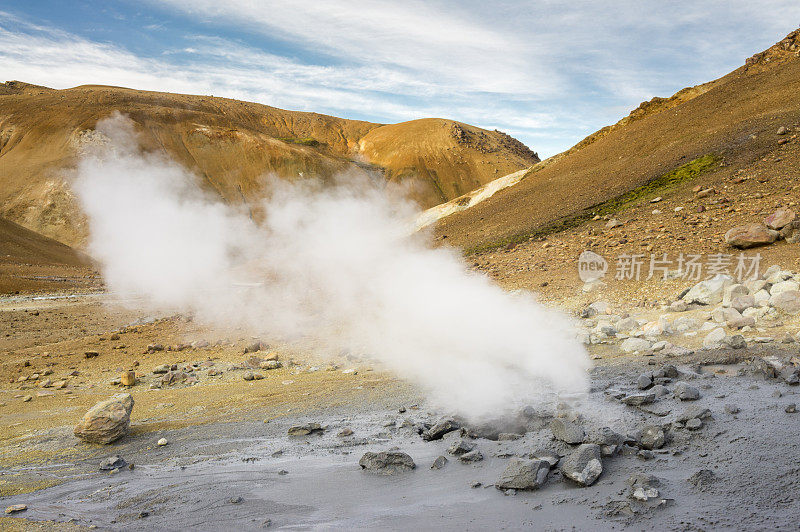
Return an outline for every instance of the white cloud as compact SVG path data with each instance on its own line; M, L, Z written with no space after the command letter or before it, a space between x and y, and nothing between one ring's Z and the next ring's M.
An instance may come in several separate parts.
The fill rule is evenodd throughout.
M566 148L588 133L618 119L643 100L717 77L741 65L746 57L769 46L800 23L800 4L793 0L675 2L620 0L613 2L540 0L534 3L462 1L458 3L440 0L399 2L372 0L357 3L334 0L301 3L255 0L150 0L150 6L179 17L195 35L174 34L168 18L149 17L147 23L159 22L158 35L171 34L173 45L156 55L142 56L125 49L125 42L100 43L57 28L37 26L0 12L0 76L61 88L87 83L113 84L152 90L221 95L287 108L386 122L433 116L446 117L486 127L496 127L521 138L545 156Z

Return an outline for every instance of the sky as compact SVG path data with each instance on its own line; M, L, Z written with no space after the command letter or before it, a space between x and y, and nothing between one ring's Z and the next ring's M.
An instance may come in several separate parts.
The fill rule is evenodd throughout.
M508 132L545 157L561 152L592 132L621 118L641 102L656 96L669 96L681 88L714 79L742 65L747 57L770 46L800 25L800 3L796 0L629 0L445 1L319 0L311 2L256 0L0 0L0 80L21 80L59 89L86 84L107 84L150 90L230 97L292 110L311 111L386 124L426 117L441 117Z

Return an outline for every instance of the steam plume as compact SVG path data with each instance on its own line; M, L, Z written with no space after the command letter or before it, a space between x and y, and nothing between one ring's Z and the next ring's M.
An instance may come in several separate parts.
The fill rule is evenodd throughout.
M312 180L298 183L270 180L270 196L264 203L265 221L257 226L249 216L202 193L195 177L163 156L140 151L131 121L118 115L97 123L97 130L107 142L90 149L81 159L74 188L90 224L90 253L101 262L108 287L123 296L139 298L151 305L194 313L196 318L218 327L241 327L275 341L297 342L319 354L347 351L377 359L399 376L421 385L437 403L473 418L502 412L544 391L584 391L588 358L568 318L535 302L531 296L507 294L484 276L469 271L455 250L429 248L425 235L409 235L416 210L368 180L349 175L326 187Z

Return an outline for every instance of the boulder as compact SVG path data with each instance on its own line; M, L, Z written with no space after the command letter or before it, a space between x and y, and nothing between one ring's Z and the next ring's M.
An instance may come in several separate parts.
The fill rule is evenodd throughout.
M749 289L742 284L733 284L725 288L722 303L723 306L728 307L732 306L732 300L739 296L743 296L749 294Z
M675 397L682 401L696 400L700 398L700 393L698 389L692 386L685 382L679 382L675 384L674 393Z
M719 327L712 331L704 338L703 343L703 347L717 347L721 345L726 336L725 330Z
M637 440L641 448L648 449L648 450L659 449L665 444L665 434L662 428L655 425L649 425L638 431Z
M396 451L378 452L380 453L369 452L365 453L359 461L359 464L362 469L380 475L392 475L413 470L416 466L412 458L406 453Z
M565 420L564 419L556 418L551 421L550 428L555 439L562 441L569 444L578 444L583 442L586 436L585 432L582 426L576 423Z
M637 380L637 389L644 390L650 388L653 384L653 375L650 373L644 373L639 376Z
M786 280L775 283L770 289L769 292L772 297L786 291L795 291L800 290L800 283L792 280Z
M696 303L704 305L713 305L721 303L723 299L725 289L734 283L732 277L723 274L719 274L711 279L699 282L694 286L681 298L688 303Z
M738 296L732 298L730 305L731 307L741 313L748 308L756 306L756 301L754 295L747 294Z
M729 230L725 235L725 241L734 248L745 249L770 244L776 241L778 237L778 232L769 228L762 224L753 223L736 227Z
M538 489L545 484L550 467L549 463L543 460L532 460L517 458L512 458L498 480L495 483L496 488L503 490L507 489L530 490Z
M768 303L773 307L784 313L792 315L800 313L800 291L796 290L789 290L778 293L780 294L771 296Z
M129 430L130 416L135 402L129 393L115 394L109 399L99 402L86 412L83 418L74 430L75 436L87 442L94 443L108 444L118 440L126 435Z
M765 223L768 228L774 230L779 230L797 219L797 215L793 210L785 208L778 208L776 212L770 215L765 219Z
M620 346L620 349L624 352L628 353L639 352L649 350L651 346L651 342L647 340L640 338L631 337L624 340Z
M572 480L582 486L589 486L593 484L603 471L602 464L602 456L600 446L593 444L583 444L562 460L561 471L565 478Z

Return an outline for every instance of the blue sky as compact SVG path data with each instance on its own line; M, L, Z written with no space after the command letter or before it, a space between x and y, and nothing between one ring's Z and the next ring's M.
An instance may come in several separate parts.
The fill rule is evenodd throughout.
M743 64L745 58L769 46L800 25L800 3L796 0L656 0L594 0L507 2L464 1L358 1L274 2L266 0L108 0L102 1L0 0L0 80L14 79L59 88L88 84L110 84L142 89L214 95L249 100L287 109L312 111L385 123L437 116L502 130L519 138L544 157L560 152L590 133L621 118L642 101L716 78Z

